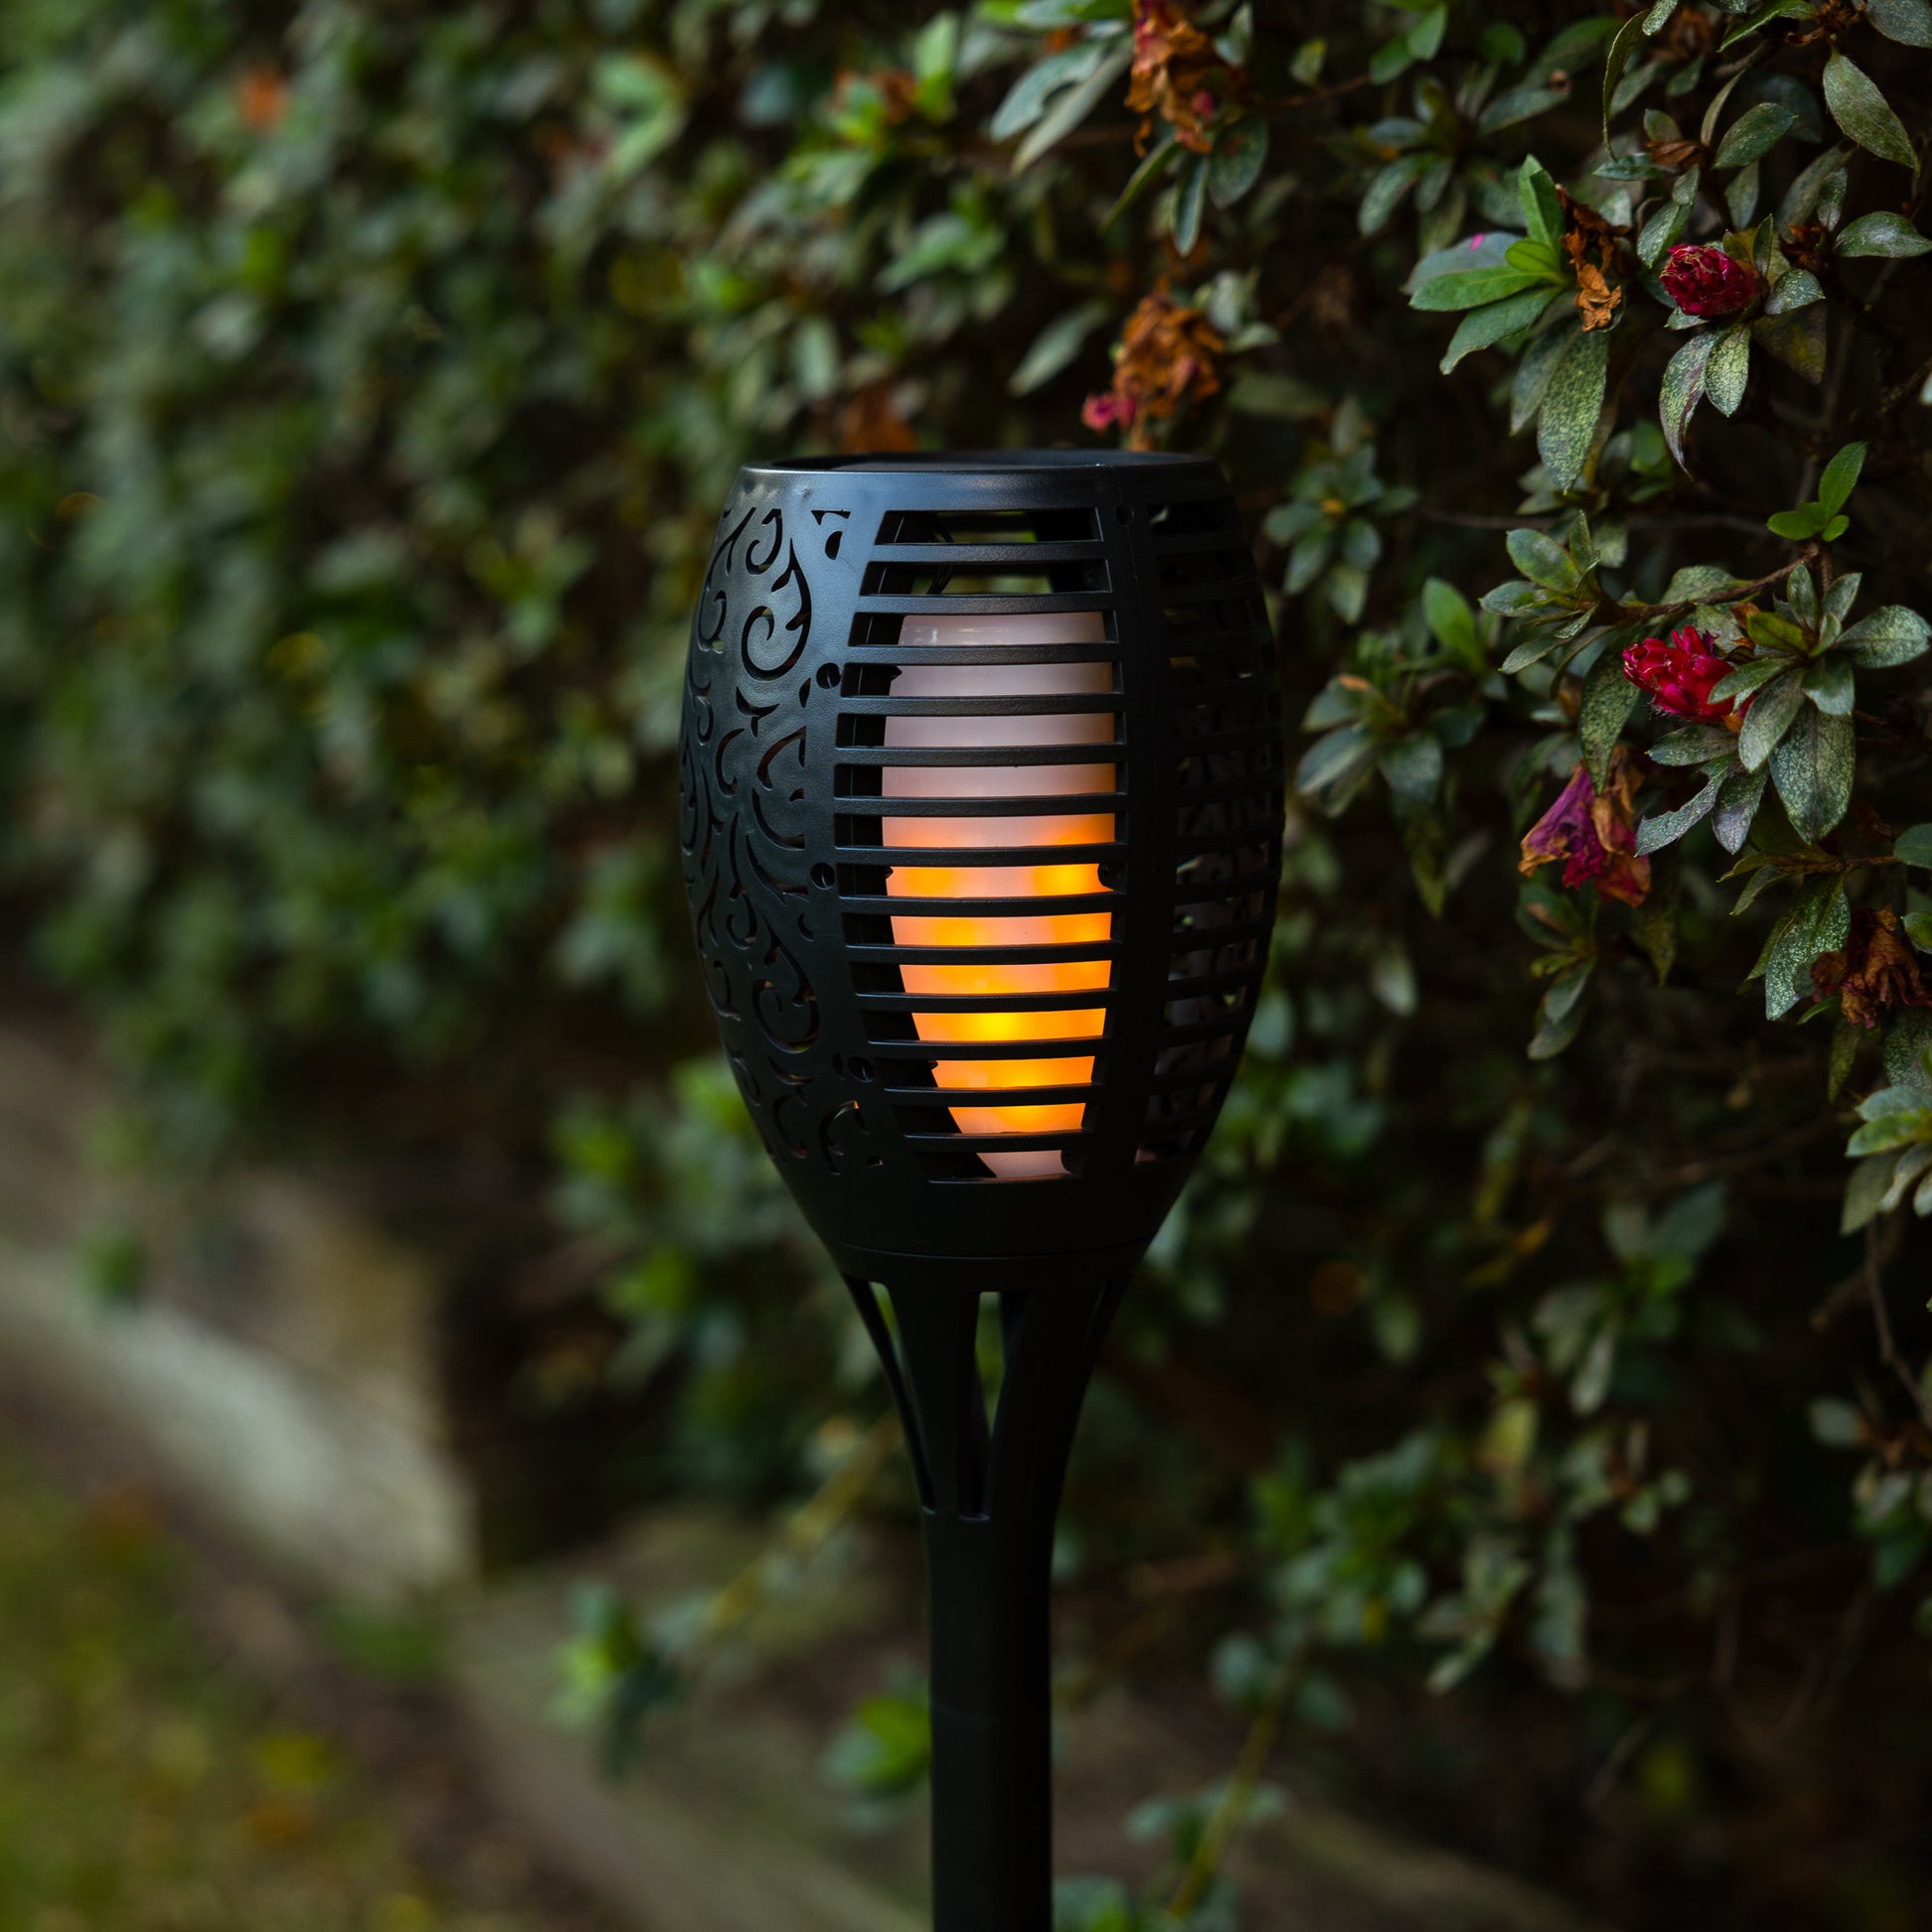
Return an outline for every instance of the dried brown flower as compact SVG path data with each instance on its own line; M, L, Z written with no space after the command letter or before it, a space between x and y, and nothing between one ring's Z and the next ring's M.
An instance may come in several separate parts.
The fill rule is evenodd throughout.
M1876 1027L1890 1008L1932 1005L1910 942L1901 934L1898 914L1889 907L1860 909L1854 914L1845 950L1820 955L1811 966L1814 989L1819 1000L1840 996L1844 1020L1866 1030Z
M1207 322L1204 310L1176 302L1165 283L1143 300L1127 323L1116 353L1112 390L1089 398L1082 415L1090 428L1128 427L1131 447L1144 448L1151 442L1151 421L1173 417L1181 407L1217 392L1221 386L1217 363L1226 344Z
M258 64L244 69L234 81L234 100L243 122L256 133L273 133L288 112L290 89L285 76L274 67Z
M1212 144L1206 128L1219 103L1218 97L1239 93L1246 78L1227 67L1208 36L1193 24L1176 0L1136 0L1133 34L1133 61L1127 104L1144 115L1136 139L1141 152L1147 151L1157 116L1171 125L1180 145L1205 154Z

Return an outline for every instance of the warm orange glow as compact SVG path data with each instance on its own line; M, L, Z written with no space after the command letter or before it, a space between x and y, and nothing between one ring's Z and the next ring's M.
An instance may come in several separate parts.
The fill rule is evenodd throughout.
M886 818L881 832L886 845L903 848L1041 848L1108 843L1116 836L1113 814ZM888 766L883 781L887 796L976 799L1109 792L1116 786L1113 764L1022 766ZM1096 865L1050 862L1036 864L897 866L889 873L888 895L919 900L1066 896L1102 891ZM1106 943L1113 919L1109 911L1002 916L946 914L894 914L895 944L927 947L1023 947ZM887 723L887 745L936 747L1093 744L1112 741L1117 722L1108 712L1037 716L895 718ZM1112 669L1106 664L920 666L910 653L894 688L896 696L1074 695L1112 690ZM939 995L1047 994L1105 990L1110 964L1097 959L1035 963L906 965L900 969L907 993ZM1034 1012L914 1012L918 1037L934 1042L1097 1039L1104 1028L1104 1007ZM1098 613L1062 617L906 619L900 638L911 644L1010 644L1100 641L1106 634ZM986 1091L1092 1084L1092 1055L941 1060L934 1075L943 1088ZM1077 1132L1084 1122L1085 1102L954 1107L949 1110L961 1132L976 1135ZM992 1172L1011 1177L1064 1173L1060 1152L1048 1149L981 1154Z

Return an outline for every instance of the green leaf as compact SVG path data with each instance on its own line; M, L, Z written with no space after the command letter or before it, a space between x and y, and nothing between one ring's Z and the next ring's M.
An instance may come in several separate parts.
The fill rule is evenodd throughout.
M1925 0L1865 0L1864 16L1877 32L1893 42L1923 48L1932 48L1932 6Z
M1823 291L1815 276L1804 270L1791 270L1773 285L1765 300L1765 313L1770 316L1792 313L1824 300Z
M1889 1151L1882 1154L1867 1156L1857 1167L1848 1180L1841 1222L1841 1233L1849 1235L1862 1229L1881 1211L1895 1173L1898 1157L1895 1152Z
M1796 123L1797 116L1788 108L1766 100L1749 108L1730 126L1718 148L1712 164L1717 169L1740 168L1758 160L1772 149Z
M1187 154L1169 129L1162 135L1134 171L1125 187L1101 221L1101 234L1107 233L1123 215L1147 197L1176 160Z
M1443 748L1439 741L1427 733L1419 733L1410 737L1385 743L1380 757L1380 768L1394 791L1413 801L1426 802L1434 797L1441 782L1444 769Z
M1709 763L1720 759L1728 760L1735 757L1736 736L1722 727L1704 724L1690 724L1671 732L1650 747L1647 756L1652 763L1664 767L1683 767Z
M1751 324L1753 339L1769 353L1812 383L1821 383L1825 375L1828 342L1825 306L1818 302L1790 314L1763 315Z
M1473 611L1461 592L1444 579L1432 577L1425 584L1423 594L1424 614L1432 633L1446 651L1472 667L1479 666L1484 656Z
M1560 246L1565 227L1565 220L1554 183L1547 170L1532 155L1523 162L1518 179L1518 193L1524 215L1527 238L1542 245L1554 258Z
M1564 593L1574 591L1580 583L1580 573L1568 550L1547 533L1531 528L1519 528L1508 531L1505 541L1509 556L1523 576L1535 584Z
M1612 140L1611 121L1615 94L1631 57L1644 35L1645 24L1642 16L1636 15L1625 21L1611 42L1606 61L1602 96L1601 138L1605 149L1609 148Z
M1678 350L1665 370L1660 393L1660 418L1669 450L1680 466L1689 469L1683 451L1683 436L1705 391L1709 366L1719 339L1717 333L1707 330L1691 337Z
M1856 764L1856 738L1851 718L1823 713L1813 708L1804 711L1770 755L1770 771L1793 827L1807 843L1816 844L1837 827L1849 807Z
M1833 50L1824 73L1824 91L1827 104L1841 131L1869 152L1916 172L1918 164L1916 153L1899 118L1869 76L1841 52Z
M1800 889L1793 904L1771 933L1751 977L1765 979L1766 1017L1780 1019L1810 990L1810 967L1819 954L1842 947L1849 933L1850 915L1843 879L1835 877L1809 879Z
M1720 792L1713 818L1714 831L1723 848L1733 855L1742 849L1759 806L1769 777L1768 767L1750 771L1739 768L1725 778Z
M1918 1144L1932 1137L1932 1112L1918 1103L1901 1109L1881 1112L1870 1118L1853 1135L1846 1149L1849 1156L1868 1156ZM1873 1095L1865 1106L1890 1095ZM1922 1096L1914 1095L1914 1102L1922 1101Z
M1337 785L1344 786L1367 770L1379 755L1379 746L1370 734L1357 726L1346 726L1329 733L1314 744L1303 757L1296 775L1296 786L1301 791L1313 792Z
M1205 214L1208 166L1206 157L1193 153L1180 167L1173 192L1173 244L1177 254L1183 258L1191 254L1198 243Z
M1840 655L1833 654L1811 664L1803 673L1803 684L1807 695L1818 710L1829 715L1848 718L1855 707L1855 680L1851 663Z
M1094 109L1113 94L1132 63L1131 38L1124 36L1107 44L1109 52L1085 79L1064 89L1028 133L1015 153L1012 166L1016 175L1024 172L1082 124Z
M1261 115L1247 115L1224 128L1218 136L1208 162L1208 190L1216 208L1231 208L1253 189L1265 166L1269 145L1268 121Z
M1594 961L1585 961L1561 974L1552 982L1539 1008L1538 1026L1527 1049L1531 1060L1543 1061L1556 1057L1572 1043L1580 1031L1586 1010L1583 998L1593 972Z
M1824 511L1815 504L1798 509L1776 512L1766 520L1767 526L1773 533L1792 541L1804 541L1821 533L1827 519Z
M1540 286L1508 299L1468 312L1462 319L1440 364L1443 373L1450 372L1467 354L1493 345L1535 324L1550 301L1563 299Z
M1025 395L1042 386L1072 362L1091 334L1111 317L1111 306L1103 301L1092 301L1067 311L1045 327L1027 351L1009 381L1010 394Z
M1638 856L1646 856L1675 842L1712 812L1718 801L1725 773L1713 773L1699 792L1686 804L1671 812L1645 818L1637 828L1636 849Z
M1932 626L1914 611L1894 606L1880 609L1845 630L1836 646L1861 668L1875 669L1889 668L1917 659L1932 642Z
M1762 766L1795 718L1804 700L1802 684L1796 675L1787 674L1773 679L1760 687L1745 718L1739 737L1739 757L1746 769L1754 770Z
M1574 488L1581 479L1596 432L1606 386L1608 331L1581 332L1553 373L1539 416L1538 448L1554 486L1562 492Z
M1017 78L987 128L992 140L1003 141L1017 136L1039 120L1055 92L1086 77L1105 57L1104 42L1085 41L1042 59Z
M1818 500L1829 512L1836 513L1843 509L1858 482L1867 454L1867 446L1861 441L1846 445L1837 452L1821 477Z
M1574 322L1567 328L1555 328L1531 341L1522 357L1512 390L1510 431L1512 435L1520 433L1539 411L1557 366L1562 362L1581 328L1580 322Z
M1863 216L1847 225L1838 239L1837 250L1841 256L1909 259L1932 251L1932 241L1921 234L1902 215L1889 211L1878 211Z
M1561 647L1565 640L1561 634L1553 631L1542 631L1515 645L1505 658L1500 668L1503 674L1512 675L1544 659Z
M1923 823L1909 828L1897 836L1893 849L1895 855L1902 864L1932 872L1932 823Z
M1790 668L1787 661L1775 656L1765 656L1742 664L1727 672L1712 690L1712 698L1715 703L1746 697Z
M1623 728L1641 697L1641 692L1623 673L1619 653L1606 650L1593 666L1585 683L1580 705L1579 724L1580 747L1591 781L1599 793L1607 788L1609 759Z
M1542 276L1503 264L1437 275L1419 285L1411 299L1411 307L1425 311L1450 312L1471 309L1509 298L1529 288L1548 285Z
M1820 201L1830 183L1836 178L1840 178L1853 150L1841 143L1828 149L1801 171L1785 194L1778 210L1779 226L1787 229L1809 221L1817 211Z
M1706 374L1706 391L1715 408L1727 417L1733 415L1743 399L1748 379L1751 338L1747 325L1736 324L1724 333L1712 353Z
M1673 199L1663 202L1646 222L1638 237L1637 250L1640 260L1645 267L1654 270L1681 235L1689 217L1690 209L1683 204Z

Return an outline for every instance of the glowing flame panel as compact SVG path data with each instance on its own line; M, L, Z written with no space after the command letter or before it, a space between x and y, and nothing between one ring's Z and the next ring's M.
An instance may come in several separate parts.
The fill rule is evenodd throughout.
M1035 814L886 817L881 831L886 845L902 848L1039 848L1040 860L1031 864L897 866L888 873L888 896L931 903L930 909L892 916L894 943L910 947L1057 947L1110 940L1113 916L1108 911L964 917L944 911L945 899L1057 897L1102 891L1097 865L1054 862L1052 848L1109 843L1117 836L1114 814ZM1037 798L1111 792L1117 787L1114 764L1072 763L885 767L882 784L887 797L930 799ZM888 718L884 743L906 748L988 748L1106 744L1116 739L1116 715L1102 711L1052 715ZM1059 697L1112 692L1110 663L924 665L906 661L893 687L895 698ZM1110 963L1098 959L1020 964L906 964L900 971L909 994L988 996L1105 991ZM1035 616L905 618L899 642L912 647L1099 643L1106 637L1100 613ZM918 1037L935 1042L1098 1039L1104 1029L1104 1007L1035 1012L913 1012ZM1093 1055L1055 1054L1036 1058L940 1060L936 1076L943 1087L985 1090L1091 1085ZM974 1135L1077 1133L1086 1104L1007 1105L990 1102L950 1108L959 1130ZM1065 1173L1059 1149L981 1153L987 1168L1005 1178Z

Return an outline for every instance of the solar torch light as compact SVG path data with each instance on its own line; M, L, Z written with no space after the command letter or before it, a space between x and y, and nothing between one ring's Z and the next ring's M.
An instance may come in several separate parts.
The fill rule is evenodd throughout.
M938 1932L1047 1932L1051 1922L1049 1567L1062 1477L1085 1388L1119 1297L1210 1133L1239 1060L1265 966L1280 867L1283 802L1280 698L1262 589L1218 466L1187 456L1056 451L818 458L746 467L726 504L693 624L681 735L681 844L702 968L728 1056L767 1151L851 1289L902 1418L922 1507L930 1617L934 1922ZM976 1346L982 1303L996 1302L1004 1364L991 1417Z

